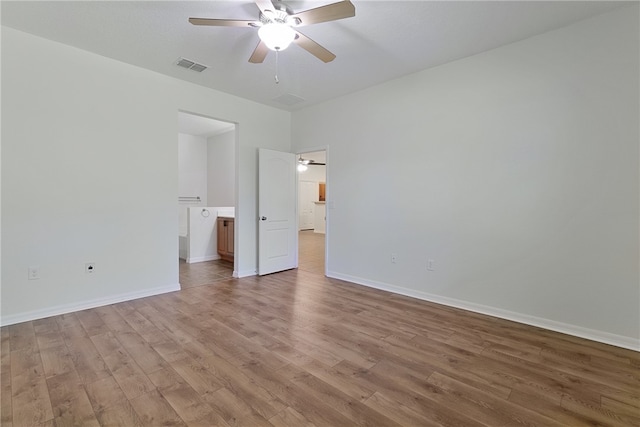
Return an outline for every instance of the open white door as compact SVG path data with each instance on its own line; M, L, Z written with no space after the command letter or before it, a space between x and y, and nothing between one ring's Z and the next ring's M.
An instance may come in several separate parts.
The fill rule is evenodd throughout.
M296 203L297 197L296 160L294 154L264 149L259 149L258 176L259 183L258 211L259 215L258 224L258 274L263 275L298 267L298 239Z

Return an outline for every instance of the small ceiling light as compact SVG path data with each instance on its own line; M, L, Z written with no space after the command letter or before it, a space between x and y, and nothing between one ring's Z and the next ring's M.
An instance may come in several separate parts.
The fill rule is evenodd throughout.
M264 25L259 29L258 34L260 38L267 46L270 50L278 51L286 49L295 38L297 33L287 24L278 22L272 22Z
M300 163L299 165L298 163L297 169L299 172L303 172L307 170L308 168L309 167L304 164Z

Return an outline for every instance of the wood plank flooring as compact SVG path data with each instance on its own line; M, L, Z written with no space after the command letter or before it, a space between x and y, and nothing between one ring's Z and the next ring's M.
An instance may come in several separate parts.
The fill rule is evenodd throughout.
M233 275L233 263L222 260L217 260L187 264L185 260L179 259L179 278L182 289L197 286L207 285L219 280L231 278ZM299 269L306 271L324 275L325 269L325 234L315 233L311 230L299 231Z
M316 233L312 230L304 230L299 232L299 262L298 269L304 271L316 273L321 275L325 275L325 234L320 233Z
M233 275L233 263L225 260L215 260L188 264L184 259L179 259L179 281L182 289L196 286L209 285L216 281L231 278Z
M299 269L262 277L220 280L170 293L1 328L1 373L0 425L5 426L439 426L640 426L640 353L326 278L320 274Z

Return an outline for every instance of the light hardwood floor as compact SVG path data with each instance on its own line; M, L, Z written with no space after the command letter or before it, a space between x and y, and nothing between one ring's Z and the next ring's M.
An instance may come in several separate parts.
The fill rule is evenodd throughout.
M233 277L233 263L225 260L216 260L189 264L180 258L179 263L179 281L182 290L184 289L196 286L210 285L220 280L227 279Z
M312 230L299 231L299 264L298 269L305 271L325 275L325 234L316 233Z
M191 425L196 426L438 426L533 426L631 426L640 424L640 353L342 282L301 268L267 276L220 280L171 293L1 328L1 426L87 426Z
M220 260L216 260L189 264L180 258L179 263L179 281L182 289L198 286L209 285L220 280L233 277L233 263L228 261ZM311 230L299 231L299 269L306 271L324 275L325 271L325 234L315 233Z

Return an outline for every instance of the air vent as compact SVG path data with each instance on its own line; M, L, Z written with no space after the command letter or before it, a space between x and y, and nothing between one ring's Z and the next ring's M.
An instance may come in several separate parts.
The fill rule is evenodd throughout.
M206 65L200 64L190 60L184 58L180 58L176 61L176 65L180 67L184 68L197 72L201 72L207 69L208 68Z
M285 105L291 106L299 103L305 101L305 99L293 94L288 93L290 94L284 94L277 97L273 99L275 101L281 103Z

